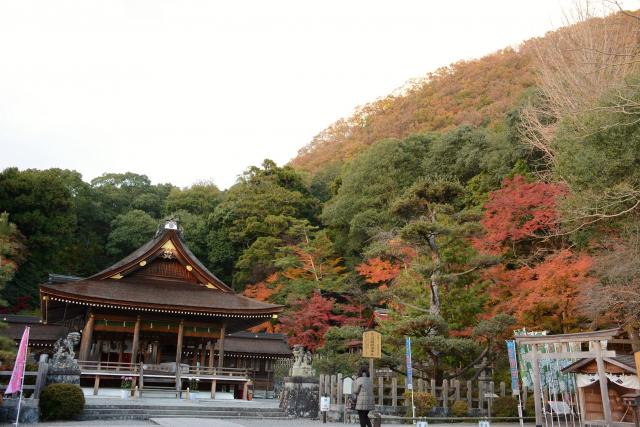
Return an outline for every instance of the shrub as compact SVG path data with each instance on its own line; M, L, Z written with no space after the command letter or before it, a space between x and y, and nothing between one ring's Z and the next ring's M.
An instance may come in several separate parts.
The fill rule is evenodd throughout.
M534 394L531 394L525 403L524 408L524 415L528 417L532 417L535 416L535 401L533 395Z
M414 403L416 407L416 417L423 417L428 416L432 409L437 405L437 401L435 397L430 393L426 392L414 392ZM411 416L412 412L411 407L411 391L405 391L404 396L407 408L408 416Z
M459 400L455 401L451 407L451 414L456 417L464 417L468 416L468 412L469 410L467 401L466 401Z
M65 420L72 419L81 414L84 408L85 402L84 394L79 386L71 384L52 384L47 386L42 390L39 403L42 420Z
M494 399L492 407L492 416L497 417L517 417L518 413L517 406L518 408L518 403L517 399L512 396L505 396Z

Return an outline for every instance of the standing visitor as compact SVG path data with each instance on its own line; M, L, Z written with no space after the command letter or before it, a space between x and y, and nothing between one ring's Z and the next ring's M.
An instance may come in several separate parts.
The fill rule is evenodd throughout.
M373 384L366 367L362 367L359 371L354 387L354 394L356 398L356 404L355 409L357 410L361 427L373 427L368 416L369 411L374 410L374 405Z

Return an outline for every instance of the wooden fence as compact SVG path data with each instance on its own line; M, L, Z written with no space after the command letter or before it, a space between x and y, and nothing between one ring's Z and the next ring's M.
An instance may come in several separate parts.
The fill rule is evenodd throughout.
M38 363L38 371L25 371L24 374L24 388L23 386L25 396L31 396L36 399L39 398L40 393L46 382L46 375L48 370L48 366L45 362ZM13 371L0 371L0 393L4 394L10 380Z
M437 406L445 408L451 407L455 401L466 401L470 410L476 408L483 412L491 406L491 399L485 396L489 394L495 394L499 396L512 395L511 391L503 381L496 385L493 381L474 381L444 380L438 385L435 380L425 381L421 379L414 379L414 392L430 392L437 399ZM375 401L377 405L397 407L398 406L406 406L409 402L405 402L404 393L406 389L406 377L379 377L374 378L374 387ZM344 405L343 384L343 374L331 375L322 374L319 380L320 393L330 397L332 405ZM525 401L527 394L527 389L523 389Z

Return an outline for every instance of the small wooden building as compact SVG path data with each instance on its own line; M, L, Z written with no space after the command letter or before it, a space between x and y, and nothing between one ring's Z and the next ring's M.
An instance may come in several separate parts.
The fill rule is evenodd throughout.
M128 256L102 271L88 278L60 283L49 283L40 285L40 299L44 325L60 325L82 333L77 356L83 372L81 381L94 380L96 394L101 380L107 381L126 376L133 378L133 383L143 389L145 382L175 382L175 390L181 390L196 378L201 383L211 383L211 392L214 397L217 384L244 384L245 392L250 379L247 369L225 367L226 335L249 328L277 316L284 307L240 296L208 270L191 252L182 240L177 224L171 220L159 229L155 237Z
M628 425L634 425L633 412L623 403L622 395L640 392L640 382L637 375L635 360L633 355L620 355L615 357L603 359L607 380L607 386L611 411L612 424L617 426ZM605 415L603 411L603 401L600 386L596 359L588 358L576 362L563 369L562 373L575 373L578 387L578 395L581 411L581 415L584 425L605 425Z

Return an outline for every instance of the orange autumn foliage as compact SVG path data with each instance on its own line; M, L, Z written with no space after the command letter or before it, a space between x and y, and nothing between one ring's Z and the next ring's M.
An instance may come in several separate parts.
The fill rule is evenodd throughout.
M356 270L360 275L364 277L367 283L375 284L390 281L396 278L400 270L399 266L386 260L384 260L378 257L374 257L367 260L367 261L356 266Z
M249 298L255 299L259 301L266 301L273 295L282 289L283 285L274 283L276 282L278 276L276 272L268 277L265 281L259 282L255 284L249 285L246 286L242 294Z
M534 71L530 44L526 42L517 50L509 48L490 54L478 60L460 61L427 74L423 79L411 82L399 92L358 107L352 116L338 120L313 138L311 142L301 149L291 163L296 168L314 172L337 160L349 160L379 140L387 138L403 138L416 133L445 130L464 124L479 126L487 122L491 125L500 121L504 115L515 103L524 90L534 85Z
M580 289L588 285L592 280L589 276L589 272L593 264L592 258L586 254L574 254L570 249L563 249L548 257L542 262L532 267L525 266L514 270L507 270L503 264L497 265L486 272L485 277L491 280L493 284L490 289L494 313L506 313L514 315L523 326L544 327L542 322L544 317L553 319L554 324L559 325L561 332L568 332L579 316L578 312L581 302Z

